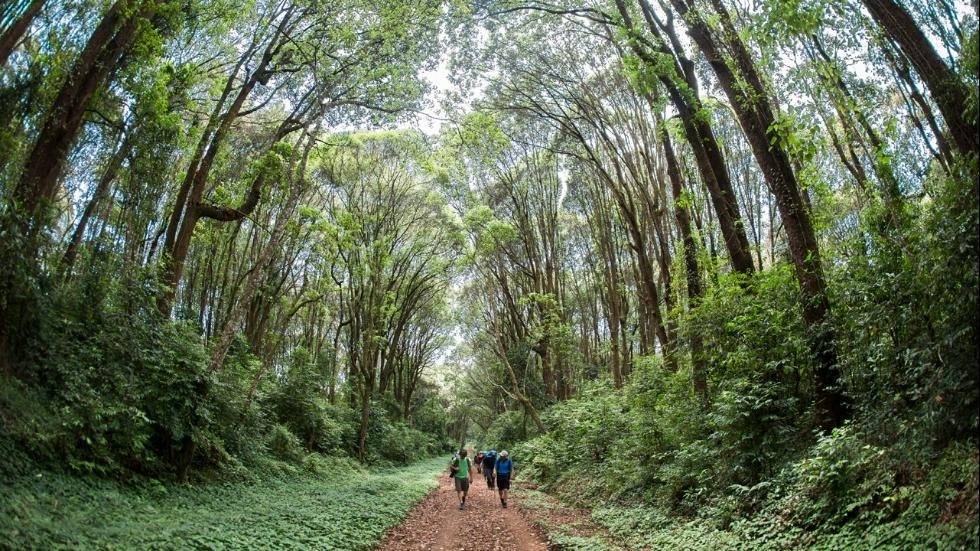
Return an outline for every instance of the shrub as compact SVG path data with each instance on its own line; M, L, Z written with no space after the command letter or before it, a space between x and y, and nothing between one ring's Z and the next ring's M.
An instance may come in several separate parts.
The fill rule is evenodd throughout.
M173 469L174 450L185 437L201 442L209 438L201 405L210 382L206 374L207 353L195 332L184 324L158 319L149 289L112 283L91 273L72 284L60 286L38 303L43 323L37 334L39 359L30 366L24 377L30 382L31 392L49 407L34 420L51 429L35 436L33 448L45 457L82 472L122 473L134 470L159 476Z
M59 441L66 438L59 416L49 408L49 398L46 392L26 385L21 381L5 374L0 374L0 456L4 457L0 464L0 475L21 475L32 469L34 462L39 460L50 461L56 456L56 451Z
M417 405L413 409L412 416L412 426L425 433L444 438L449 421L448 406L438 394L438 389L421 385L415 394L415 401Z
M267 449L274 457L280 460L292 463L299 463L304 457L303 447L298 437L294 434L286 427L277 423L272 428L267 438Z
M529 421L522 412L514 410L500 414L496 417L486 431L484 438L489 447L495 447L498 451L508 447L512 447L517 443L526 439L530 436L528 429L528 425Z
M304 447L309 451L332 453L353 449L356 436L356 418L350 408L338 407L329 403L324 395L317 366L312 364L305 349L299 348L292 353L289 370L278 380L273 382L271 390L263 401L270 417L283 424L299 437Z
M522 458L520 467L522 476L535 480L547 486L557 481L574 462L574 457L569 451L569 446L549 433L515 445L512 453L515 458Z
M367 454L370 460L382 460L400 463L404 463L431 456L442 451L441 440L432 435L424 433L400 420L392 420L385 409L377 403L372 403L371 422L368 433Z

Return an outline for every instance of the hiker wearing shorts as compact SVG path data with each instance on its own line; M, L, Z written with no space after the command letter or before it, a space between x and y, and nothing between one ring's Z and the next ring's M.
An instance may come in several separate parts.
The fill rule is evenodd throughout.
M460 511L464 509L469 486L472 480L472 465L465 449L459 450L459 457L451 462L450 469L454 482L456 492L460 502L459 507Z
M483 462L483 473L486 479L487 483L489 489L493 490L495 486L494 466L496 458L496 453L493 449L484 453Z
M496 474L496 482L501 502L502 507L506 508L510 485L511 480L514 473L514 466L513 461L508 457L508 452L505 450L500 452L499 456L496 461L493 469Z

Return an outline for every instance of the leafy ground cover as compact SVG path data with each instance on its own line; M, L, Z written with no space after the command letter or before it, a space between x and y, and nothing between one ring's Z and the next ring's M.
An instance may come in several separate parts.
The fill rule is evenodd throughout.
M520 508L525 517L535 526L547 536L548 541L552 548L564 551L622 551L626 549L617 543L606 530L593 519L590 510L576 507L554 496L538 490L534 484L519 484L513 494L520 498Z
M156 483L128 486L106 480L75 477L61 473L42 472L0 481L0 548L40 548L165 549L182 548L231 549L247 548L369 550L391 526L401 522L408 510L438 484L434 474L444 469L444 458L432 459L402 467L366 469L349 460L310 456L302 469L279 463L269 465L260 476L246 481L165 487Z
M662 505L633 499L582 499L596 490L586 478L570 476L536 490L521 490L523 507L529 508L536 524L548 533L549 540L558 550L601 551L624 549L672 549L695 550L747 549L766 550L800 549L823 550L846 549L978 549L977 496L979 486L977 447L971 443L949 446L933 470L914 486L895 487L888 485L895 475L877 463L886 454L867 445L852 449L860 442L845 430L822 440L809 456L789 465L772 483L754 513L730 514L717 505L706 505L690 515L676 515ZM590 520L567 514L582 506L593 507ZM848 487L847 495L833 497L834 484Z

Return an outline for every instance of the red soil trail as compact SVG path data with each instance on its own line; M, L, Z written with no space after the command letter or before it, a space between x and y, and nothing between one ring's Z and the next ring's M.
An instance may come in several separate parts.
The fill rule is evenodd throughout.
M497 491L488 488L482 475L474 472L474 478L467 498L465 510L458 510L458 500L448 473L440 475L440 486L414 508L403 523L391 529L384 540L376 547L376 551L547 551L550 547L518 511L519 499L511 493L507 509L501 507Z

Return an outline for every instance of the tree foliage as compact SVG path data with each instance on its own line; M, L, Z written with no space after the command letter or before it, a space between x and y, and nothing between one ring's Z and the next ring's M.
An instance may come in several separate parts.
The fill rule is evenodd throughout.
M657 0L328 1L21 0L0 7L0 448L10 454L9 473L40 463L108 476L177 479L251 466L322 462L318 454L397 462L463 445L515 449L518 465L550 490L580 498L615 498L595 516L632 547L678 542L700 528L707 546L840 547L881 544L891 535L910 546L966 545L976 530L978 395L978 61L976 9L962 2ZM423 131L411 123L438 100L445 124ZM621 509L636 516L635 526L614 520ZM451 90L431 90L446 71Z

